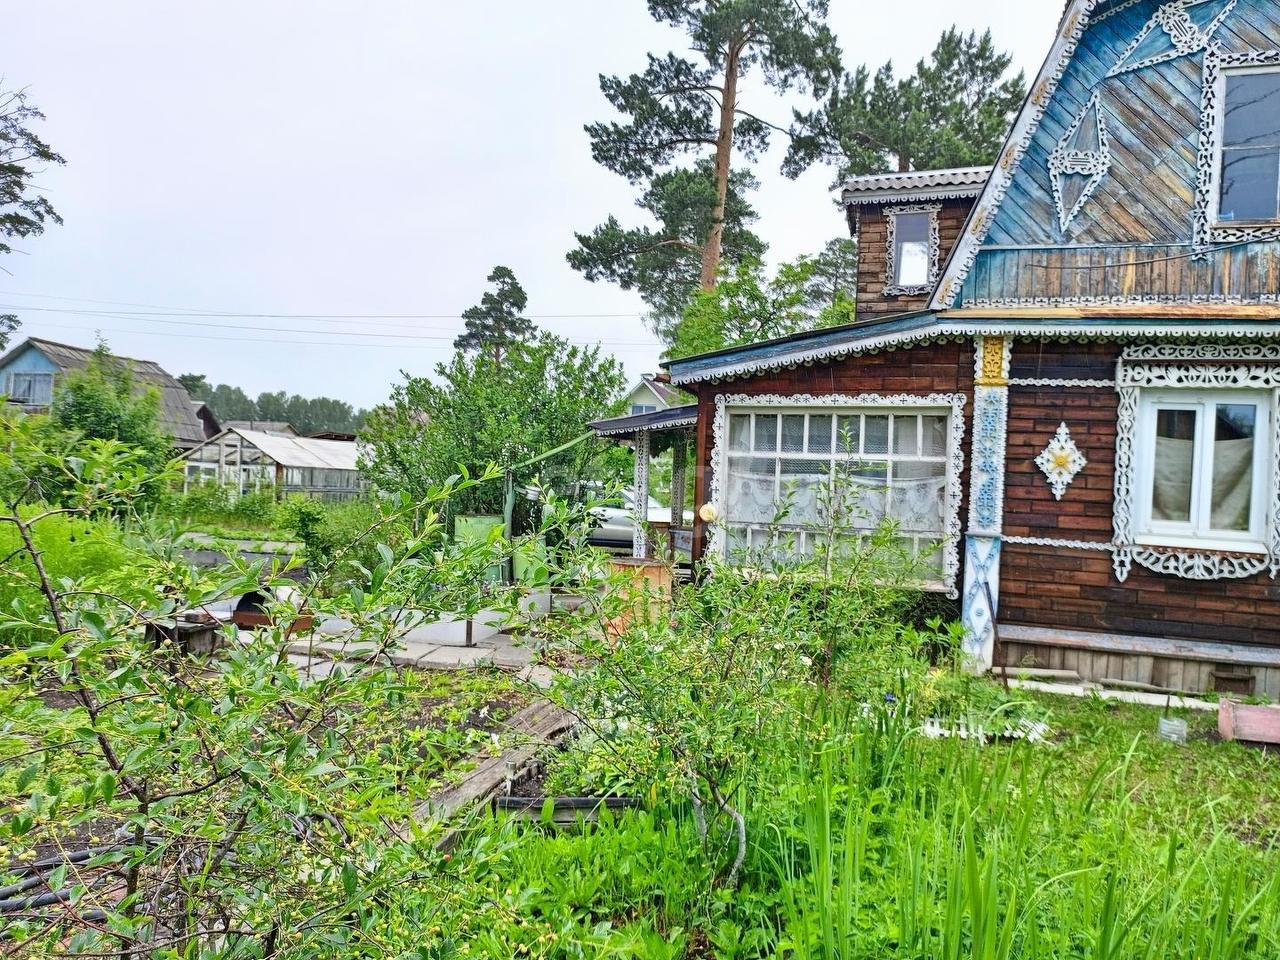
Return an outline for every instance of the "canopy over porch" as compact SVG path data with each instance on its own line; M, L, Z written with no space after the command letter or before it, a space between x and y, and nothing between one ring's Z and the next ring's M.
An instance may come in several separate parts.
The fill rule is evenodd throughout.
M637 516L633 541L633 557L644 558L649 554L649 540L645 527L650 486L649 480L650 462L653 455L668 447L673 451L670 528L673 550L678 538L686 534L691 541L691 531L683 528L686 481L686 466L690 439L694 436L698 418L698 405L690 404L653 412L609 418L589 423L590 428L600 437L632 445L635 452L634 479L634 502Z

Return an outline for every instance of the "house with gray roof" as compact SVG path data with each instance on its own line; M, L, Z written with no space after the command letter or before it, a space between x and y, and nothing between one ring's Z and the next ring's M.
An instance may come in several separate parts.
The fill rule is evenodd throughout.
M51 405L58 380L73 372L86 369L94 353L92 348L70 345L30 336L0 358L0 396L30 412L43 412ZM216 424L212 419L202 417L198 408L180 382L154 362L114 356L114 360L129 367L139 388L155 387L160 397L159 423L161 428L172 437L176 448L189 449L204 442Z

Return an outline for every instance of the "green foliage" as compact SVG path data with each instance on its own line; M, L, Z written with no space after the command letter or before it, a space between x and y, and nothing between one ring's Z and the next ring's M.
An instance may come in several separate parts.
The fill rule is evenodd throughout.
M496 289L484 292L480 304L463 311L466 331L454 340L454 349L464 351L485 350L499 366L509 344L514 341L531 339L535 331L534 325L522 314L528 303L527 294L509 267L500 265L494 267L487 279Z
M653 224L627 228L614 215L588 232L575 234L579 246L567 255L568 263L590 280L616 283L624 290L636 290L651 310L650 321L658 335L669 338L691 296L699 288L703 245L711 227L718 198L712 164L704 159L691 168L680 168L658 172L647 184L636 205L652 219ZM747 171L736 170L731 174L725 200L722 258L730 266L763 256L767 246L750 228L758 217L745 195L758 184Z
M205 402L220 422L235 420L286 422L303 435L325 432L356 433L363 425L367 411L355 409L350 403L327 397L308 398L283 392L262 392L256 399L249 396L240 388L224 384L211 385L204 374L187 373L177 377L193 398Z
M831 244L820 258L801 258L794 263L783 263L772 277L766 277L760 260L747 259L725 274L711 290L697 290L686 309L665 356L677 359L747 343L779 337L818 327L853 321L855 304L844 288L832 285L848 280L843 248L830 255ZM831 303L826 301L830 289Z
M406 491L415 496L460 472L473 477L490 462L510 466L549 452L586 432L588 422L607 414L625 385L621 365L595 348L571 346L562 338L544 332L534 341L513 343L499 365L490 354L456 352L450 363L437 365L434 378L409 377L394 388L390 402L374 411L362 436L367 446L360 466L378 488L395 493ZM592 466L604 445L589 439L535 466L538 474L561 487L592 478ZM469 489L451 502L459 513L502 513L504 494L500 483Z
M372 498L359 498L347 501L323 504L308 498L294 495L279 505L276 522L303 543L307 564L315 571L326 571L324 588L332 590L343 584L360 583L367 570L376 566L379 559L379 543L399 551L412 537L412 518L401 516L393 504L386 504ZM360 534L376 525L379 536L359 541Z
M0 88L0 255L10 254L13 248L8 240L39 236L48 222L62 224L62 219L40 188L37 178L48 165L62 165L66 160L33 131L32 124L44 119L44 114L30 102L25 89L12 90ZM10 314L0 314L0 350L4 349L10 333L18 326L17 318Z
M889 62L872 75L866 65L846 74L821 108L807 113L797 111L783 173L795 177L819 160L837 166L838 179L868 173L932 169L993 163L1013 116L1027 95L1023 73L1007 77L1012 57L995 49L990 33L964 35L954 27L944 32L928 60L920 60L913 76L898 78Z
M654 331L669 338L693 289L712 286L723 259L732 265L763 253L764 244L746 228L755 217L743 198L754 181L748 170L735 169L734 149L750 164L767 148L771 126L739 105L739 83L755 70L773 90L808 89L821 96L838 73L839 51L826 23L827 0L734 0L728 3L708 3L701 0L647 0L653 18L686 32L696 58L650 54L645 71L625 77L600 76L601 92L624 120L587 125L595 161L644 190L638 205L652 215L659 227L624 228L615 216L588 233L576 235L580 246L569 254L569 263L592 280L604 279L639 291L650 308Z
M169 458L170 441L159 425L160 394L153 386L140 390L128 362L112 357L105 342L99 342L85 369L68 374L54 396L49 415L53 426L84 438L117 441L138 451L145 468L159 470Z

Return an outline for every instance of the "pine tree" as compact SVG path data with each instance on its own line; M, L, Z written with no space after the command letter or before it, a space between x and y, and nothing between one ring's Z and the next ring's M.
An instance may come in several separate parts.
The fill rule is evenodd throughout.
M783 169L790 176L797 176L816 161L836 165L840 178L892 170L904 171L987 164L994 161L1014 115L1027 95L1023 73L1007 77L1012 57L995 49L990 33L963 35L954 27L944 32L929 59L920 61L911 77L897 78L890 62L872 74L865 65L846 75L821 108L808 113L795 112L790 148Z
M0 90L0 256L13 252L7 239L39 236L44 230L46 222L61 223L62 219L45 196L38 192L36 179L47 164L62 165L66 160L31 130L30 123L44 119L43 113L28 102L25 90ZM0 351L4 348L10 334L18 325L16 315L0 314Z
M527 295L510 268L499 265L494 267L487 279L496 289L484 293L479 304L464 311L462 317L466 323L466 330L453 341L455 349L467 352L475 350L488 353L498 366L511 343L528 339L536 332L532 322L522 315L528 300Z
M626 230L614 219L579 238L580 247L570 254L570 263L591 279L629 277L655 312L655 329L669 331L679 316L670 282L673 269L651 269L655 259L667 267L676 259L696 264L697 286L705 290L714 287L723 257L735 263L758 255L764 245L744 228L748 221L735 216L733 153L753 162L767 146L771 125L740 106L738 93L741 79L757 69L767 85L781 92L796 88L823 95L839 72L839 51L826 22L828 0L647 0L653 19L684 29L697 58L649 55L647 69L630 77L600 76L601 91L628 122L597 123L586 126L596 162L645 189L642 208L666 207L669 192L680 189L699 195L696 213L677 225L659 218L660 231ZM695 157L694 165L665 180L681 157ZM697 287L690 286L679 299L682 306ZM751 251L733 248L734 241L749 243ZM631 258L631 265L615 265L618 258Z

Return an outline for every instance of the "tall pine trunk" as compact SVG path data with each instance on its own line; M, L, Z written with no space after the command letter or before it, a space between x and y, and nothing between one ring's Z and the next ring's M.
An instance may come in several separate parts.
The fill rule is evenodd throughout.
M738 79L741 44L737 42L730 46L726 62L714 167L715 184L717 193L716 203L713 209L711 227L702 251L700 282L702 289L709 290L716 285L722 250L722 242L729 181L736 103L736 90Z

